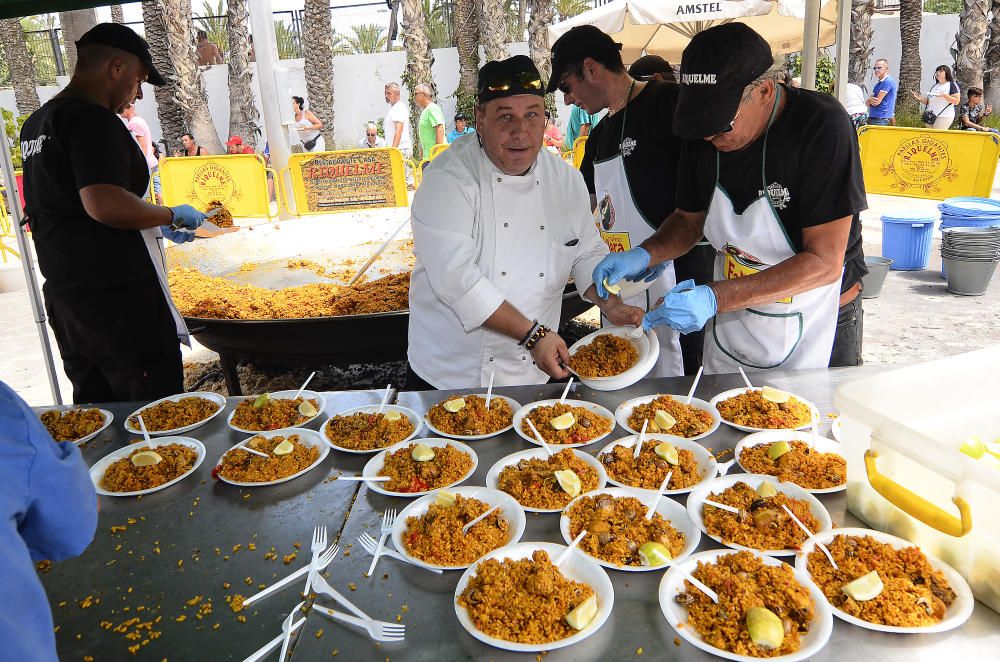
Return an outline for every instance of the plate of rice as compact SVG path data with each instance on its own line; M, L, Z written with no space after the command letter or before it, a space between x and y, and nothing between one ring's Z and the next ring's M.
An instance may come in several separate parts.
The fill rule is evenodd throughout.
M472 476L478 465L478 457L472 448L459 441L444 439L425 438L398 443L383 450L369 460L361 474L366 478L389 476L391 481L364 481L369 489L382 494L409 498L422 496L431 492L460 484ZM429 448L432 456L429 460L417 460L420 455L418 446Z
M220 480L235 486L248 487L275 485L292 480L319 466L328 455L330 448L317 431L300 428L262 432L241 442L224 453L217 462L212 474ZM268 454L268 459L242 450L244 446Z
M92 466L89 471L97 493L105 496L128 497L145 495L165 489L193 474L205 459L206 449L201 442L190 437L170 436L150 440L148 444L144 442L130 444L111 452ZM160 457L159 463L136 467L131 459L136 453L152 451Z
M643 420L649 420L646 432L668 434L694 440L705 438L717 430L721 424L721 418L717 409L704 400L692 398L690 404L686 403L686 396L663 394L656 394L629 399L616 407L615 416L617 423L633 434L640 434ZM673 419L672 426L661 430L655 420L657 411L662 411Z
M406 407L387 404L383 409L382 414L378 413L379 405L370 405L353 408L339 413L326 421L321 428L321 433L326 441L335 449L346 453L361 454L373 454L393 445L411 440L420 432L423 423L417 413Z
M68 409L52 408L40 413L40 419L55 441L72 443L78 446L84 444L94 438L110 426L113 421L113 414L109 411L97 408L72 408Z
M567 367L585 385L595 390L610 391L628 387L642 379L654 366L659 356L659 341L654 331L650 330L636 338L630 337L636 327L628 326L615 326L600 329L580 339L569 348L570 362Z
M840 444L826 437L817 435L815 439L809 431L774 430L748 435L738 443L735 449L735 460L746 473L771 475L782 481L794 483L814 494L822 494L843 491L846 487L846 461Z
M715 457L698 443L687 439L660 434L647 434L638 461L634 460L634 451L639 435L623 437L602 448L596 458L607 473L609 483L634 490L640 493L656 493L669 471L673 472L670 482L663 493L669 495L686 494L703 482L717 477L718 467ZM656 449L661 444L670 444L677 451L677 464L673 463L657 454ZM673 460L671 453L664 453L660 452Z
M475 441L490 438L506 432L514 426L514 415L521 407L520 403L506 396L491 394L490 409L486 409L485 394L470 394L462 396L457 395L441 401L430 408L424 418L424 422L433 433L440 436L467 441Z
M142 433L137 417L142 414L144 424L150 436L176 435L193 430L203 425L220 414L226 408L226 397L212 392L192 392L168 396L154 401L131 413L124 421L124 428L132 434L141 435Z
M770 393L788 398L786 402L776 403L764 397L765 388L756 387L749 389L744 387L729 390L715 396L709 403L714 408L718 410L723 423L746 432L756 432L779 429L804 429L810 425L813 416L818 416L818 410L811 402L793 394L771 388Z

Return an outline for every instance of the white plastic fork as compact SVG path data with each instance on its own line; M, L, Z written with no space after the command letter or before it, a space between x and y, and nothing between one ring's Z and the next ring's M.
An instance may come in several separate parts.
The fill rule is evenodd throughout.
M309 572L311 563L304 566L281 580L252 596L244 600L243 605L247 607L283 589L291 584L296 580ZM323 571L332 561L339 552L339 545L335 544L325 550L322 554L317 565L317 571Z
M327 534L326 527L321 525L317 525L314 530L311 546L312 557L310 563L306 582L303 595L308 596L311 590L312 578L317 572L317 567L320 556L325 548L327 543Z
M465 536L472 527L483 520L491 514L499 509L502 505L498 504L492 507L482 514L463 526L462 532Z
M292 633L293 633L292 627L295 615L304 606L304 602L300 602L293 609L282 623L283 637L281 650L279 656L279 662L285 662Z
M374 571L385 543L387 536L391 533L397 513L395 509L387 509L383 514L382 522L380 530L380 535L367 575L369 577L373 576Z
M359 608L351 602L342 594L331 586L329 584L321 574L317 573L313 578L312 583L312 590L316 592L329 596L341 604L358 617L369 620L374 620Z
M284 632L283 632L252 654L246 658L243 662L258 662L266 657L276 648L281 645L284 638ZM290 631L295 632L305 623L306 619L302 618L295 622L290 627Z
M403 562L437 574L443 574L443 570L418 565L395 550L388 547L384 547L381 551L381 555L391 557ZM370 554L373 554L377 545L377 541L367 533L362 533L357 540L364 550Z
M314 604L313 609L330 618L357 626L366 630L373 640L383 642L393 642L405 640L405 625L386 622L352 616L323 606Z

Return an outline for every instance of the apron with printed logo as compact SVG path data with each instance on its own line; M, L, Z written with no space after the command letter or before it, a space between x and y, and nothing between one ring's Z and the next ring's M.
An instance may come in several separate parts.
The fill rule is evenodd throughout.
M833 283L800 293L773 303L731 312L719 313L709 324L706 334L704 350L705 373L732 373L740 367L755 370L824 368L828 366L836 330L841 282L840 278ZM761 168L762 193L741 214L737 214L728 195L719 183L719 159L718 152L716 183L705 221L705 235L718 252L715 265L715 280L738 278L758 273L790 258L797 254L773 206L766 182L765 172L767 132L773 122L780 95L776 97L764 139Z

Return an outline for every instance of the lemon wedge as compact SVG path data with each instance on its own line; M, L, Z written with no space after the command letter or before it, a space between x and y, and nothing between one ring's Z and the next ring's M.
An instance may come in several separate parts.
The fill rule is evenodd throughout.
M766 651L774 650L780 647L784 638L784 628L781 620L774 612L762 607L751 607L746 614L746 624L751 639L756 646Z
M884 588L883 582L876 571L872 571L843 586L842 591L847 595L857 601L866 601L871 600L880 595Z
M566 615L566 622L573 628L577 630L582 630L594 619L598 612L596 594L591 594L579 605Z
M660 430L669 430L676 424L676 420L672 415L665 411L661 410L656 410L653 421Z
M448 401L443 404L443 408L448 412L455 413L459 411L465 407L465 402L464 398L457 398Z
M294 449L294 444L290 441L286 439L281 442L273 449L272 454L276 456L281 456L290 454Z
M579 495L582 489L582 484L580 479L574 471L567 469L563 470L558 470L554 472L556 478L558 483L563 490L572 497Z
M664 443L659 444L654 448L654 452L656 455L670 464L675 466L679 464L679 458L677 449L672 444L664 442Z
M655 567L663 565L669 562L673 558L666 546L658 542L651 541L641 545L638 550L641 562L645 566Z
M252 408L259 409L265 406L268 402L270 398L268 393L264 393L256 397L253 403Z
M402 416L401 412L395 410L391 410L384 413L384 419L388 421L396 421L401 420Z
M431 461L435 456L434 450L428 446L421 443L416 444L411 453L412 459L419 462Z
M987 450L986 446L977 436L971 436L962 443L959 451L977 460L981 458Z
M603 281L604 288L611 294L616 295L620 294L621 290L621 286L617 284L611 285L608 281L606 277Z
M762 397L766 400L778 404L786 403L789 399L789 394L785 392L769 386L764 386L761 392Z
M774 442L767 448L767 455L773 460L777 460L785 454L791 451L791 447L789 443L783 440L783 441Z
M163 458L155 452L150 450L138 452L131 457L131 461L134 466L139 467L155 465L161 462Z
M774 485L769 481L763 480L756 490L757 495L762 498L767 498L772 497L778 494L778 492Z
M298 407L298 411L302 416L311 417L315 416L319 413L315 406L308 400L304 400Z
M567 412L550 420L550 426L557 430L565 430L571 427L575 424L576 420L572 413L573 412Z
M455 505L457 498L455 493L445 490L440 490L436 493L435 500L435 504L444 507L451 507Z

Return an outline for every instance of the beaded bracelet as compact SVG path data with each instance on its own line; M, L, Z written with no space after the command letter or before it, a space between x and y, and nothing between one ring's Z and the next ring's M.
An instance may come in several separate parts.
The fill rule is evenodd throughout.
M541 324L536 331L529 337L525 344L526 349L533 350L534 346L551 330Z

